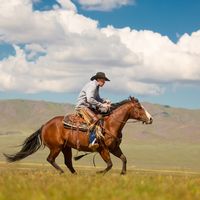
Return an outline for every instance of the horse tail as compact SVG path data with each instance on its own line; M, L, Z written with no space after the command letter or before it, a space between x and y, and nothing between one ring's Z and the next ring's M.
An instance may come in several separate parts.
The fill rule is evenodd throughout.
M15 154L10 154L12 155L6 154L4 154L8 162L13 162L18 161L25 158L30 155L34 153L42 146L41 136L42 126L41 128L27 138L25 140L21 146L22 146L21 150Z
M90 152L88 153L87 153L77 156L74 157L74 160L77 161L85 156L89 155L90 154L94 153L95 152ZM96 167L95 160L95 156L97 155L96 153L93 157L93 163L94 167Z
M85 156L89 155L90 154L94 152L90 152L88 153L87 153L77 156L74 157L75 162L76 161L84 157Z

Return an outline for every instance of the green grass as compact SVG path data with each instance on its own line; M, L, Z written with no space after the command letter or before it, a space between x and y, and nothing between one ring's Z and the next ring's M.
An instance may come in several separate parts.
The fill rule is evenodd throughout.
M200 171L200 159L196 159L200 156L200 144L182 143L161 143L155 142L147 143L146 141L140 142L133 139L129 141L125 138L122 143L121 148L127 158L128 163L127 164L128 169L142 168L143 169L160 169L183 170ZM2 154L3 153L16 153L20 148L15 146L22 144L22 143L27 136L24 134L16 134L12 135L8 135L0 136L0 162L6 161ZM49 153L49 148L42 149L42 148L32 155L23 160L22 162L47 164L46 159ZM73 162L75 166L93 166L92 158L94 154L87 156L76 162L74 160ZM95 160L97 167L104 167L105 165L100 156L96 155ZM115 168L121 168L121 160L112 156L112 160ZM57 159L58 164L63 164L63 156L61 152ZM74 155L77 153L74 149L73 153Z
M73 110L72 105L67 107L63 105L41 102L15 100L9 101L1 102L0 109L4 116L1 120L0 135L0 200L63 200L61 199L70 200L93 200L97 199L106 200L176 200L200 200L200 158L200 147L199 143L200 139L198 122L200 118L199 110L195 111L176 109L154 105L149 105L151 113L162 113L154 118L154 123L150 126L144 126L140 124L128 124L124 129L123 141L121 145L122 150L126 156L128 161L127 165L128 171L126 176L120 176L121 162L120 160L112 156L113 168L106 176L96 175L95 171L106 166L98 154L96 157L96 162L97 168L94 168L92 163L93 155L90 155L77 162L74 162L75 168L78 172L78 176L72 176L66 168L66 174L60 176L46 161L49 152L48 148L42 149L17 164L5 164L5 159L1 153L15 153L20 149L14 146L21 145L25 138L31 134L36 130L45 122L55 115L64 114ZM61 164L64 169L62 152L57 159L57 163ZM76 150L72 152L76 155Z
M78 168L78 176L72 175L67 172L61 176L54 170L45 166L34 165L34 166L21 164L13 165L0 164L0 200L48 200L60 200L64 199L77 200L108 200L177 200L199 200L200 192L200 174L195 174L183 172L152 172L135 170L129 171L126 176L119 176L119 170L113 170L105 175L97 175L95 171L87 168Z
M195 143L164 143L141 141L124 138L122 145L122 149L128 160L127 166L128 170L126 176L120 176L121 162L118 158L112 157L114 165L112 170L104 176L96 174L96 171L106 166L98 154L96 157L96 162L97 168L94 168L92 161L93 155L90 155L77 162L73 162L79 175L75 176L70 174L63 164L63 159L62 152L58 157L57 161L66 172L64 175L60 175L46 162L46 158L49 152L48 148L42 149L18 163L8 164L3 163L5 160L1 153L16 153L20 148L12 147L22 143L27 136L25 132L24 134L4 135L0 137L0 200L63 200L77 200L126 200L199 200L200 194L200 160L198 159L200 154L200 146Z

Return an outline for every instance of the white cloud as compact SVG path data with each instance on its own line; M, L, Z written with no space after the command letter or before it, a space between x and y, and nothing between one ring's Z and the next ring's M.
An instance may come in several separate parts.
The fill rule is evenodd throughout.
M57 1L61 6L63 8L67 10L71 10L72 11L77 12L77 8L76 8L75 4L74 4L69 0L57 0Z
M190 36L186 34L182 36L177 44L175 44L168 39L168 37L160 35L159 33L155 33L151 31L142 31L130 30L130 28L118 29L112 27L108 27L102 30L107 36L118 35L122 43L133 52L141 56L142 61L139 65L134 67L134 73L132 74L132 78L142 80L148 82L157 82L161 83L168 82L174 82L182 80L187 81L198 81L200 77L200 59L199 55L200 53L200 49L198 45L200 40L200 36L199 31L194 33Z
M48 43L52 42L61 41L65 38L68 33L76 33L89 32L96 29L97 25L97 22L81 15L79 15L70 10L65 10L61 9L39 12L41 11L33 11L31 2L28 0L18 0L6 1L0 0L1 5L0 10L0 40L16 43ZM66 0L60 0L63 4L67 2Z
M117 29L111 26L106 27L102 29L98 27L98 22L77 13L70 1L62 0L59 1L62 6L49 11L32 11L32 0L18 0L6 1L0 0L0 41L8 42L14 46L16 55L0 60L0 86L1 90L14 90L26 92L33 92L50 91L55 92L74 91L78 91L89 78L98 71L105 71L112 82L105 87L112 92L156 95L164 92L164 87L165 83L195 83L200 81L200 31L195 32L190 35L186 34L182 35L176 45L167 37L155 32L144 30L138 31L127 27L122 29Z
M198 30L198 31L191 34L191 36L186 33L180 38L178 44L177 44L183 51L187 53L199 55L200 53L200 47L199 49L200 43L200 30Z
M45 47L44 49L41 45L37 44L27 44L24 49L26 53L26 58L29 60L33 60L37 58L38 56L42 56L42 55L46 54L46 52Z
M135 0L78 0L79 4L81 4L82 8L88 10L92 10L105 11L109 11L122 6L133 4L135 3Z

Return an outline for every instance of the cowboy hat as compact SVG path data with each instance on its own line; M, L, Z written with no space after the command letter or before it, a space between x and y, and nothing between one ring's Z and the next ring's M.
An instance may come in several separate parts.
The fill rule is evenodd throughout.
M106 76L104 72L97 72L96 75L92 76L90 80L93 81L94 80L101 79L105 79L105 81L110 81Z

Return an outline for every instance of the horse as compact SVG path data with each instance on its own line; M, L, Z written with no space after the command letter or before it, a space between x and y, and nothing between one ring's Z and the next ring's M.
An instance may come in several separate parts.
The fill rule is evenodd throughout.
M65 171L57 164L55 160L61 151L64 156L64 162L67 167L71 173L76 174L75 170L72 163L72 148L87 152L92 152L92 150L88 147L89 143L89 135L78 129L77 130L69 129L64 128L62 121L64 116L56 116L41 126L41 128L27 138L23 142L21 150L15 154L12 155L4 154L8 162L13 162L21 160L34 153L42 146L46 146L49 148L50 152L46 160L57 170L61 173ZM130 98L117 103L111 104L110 114L104 117L103 129L104 139L99 141L99 146L96 150L100 155L105 162L106 162L107 166L104 170L99 171L99 173L106 173L111 169L113 165L111 160L110 153L122 160L122 167L121 174L126 174L126 166L127 160L120 147L120 145L122 138L122 130L125 125L129 119L134 119L142 122L146 124L152 124L153 120L152 117L136 98L130 96Z

